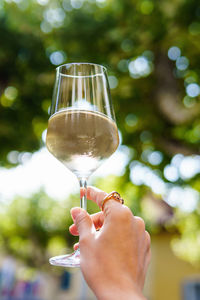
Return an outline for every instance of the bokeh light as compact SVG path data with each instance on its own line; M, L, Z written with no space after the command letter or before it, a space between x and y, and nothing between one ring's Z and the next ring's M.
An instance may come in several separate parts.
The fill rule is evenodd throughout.
M132 114L128 114L125 119L126 124L130 127L134 127L138 122L138 117L135 115L131 113Z
M151 165L158 165L162 162L163 158L163 154L159 151L154 151L150 152L148 156L148 160Z
M71 2L68 0L63 0L62 5L65 11L69 12L72 11L73 7L71 6Z
M44 19L53 27L57 28L61 26L62 26L63 23L65 18L65 12L62 8L58 7L60 8L47 8L44 12Z
M145 185L151 188L154 193L159 194L165 194L166 192L166 186L162 179L159 177L156 171L153 171L148 167L141 163L137 161L133 161L130 166L130 178L134 185Z
M51 26L48 22L44 20L45 21L42 21L41 25L40 23L40 27L42 31L42 32L46 33L50 33L52 31L52 27Z
M4 92L5 95L7 99L11 100L15 100L18 95L18 91L15 87L11 86L10 86L6 88Z
M37 0L37 3L44 6L45 4L46 6L49 2L49 0Z
M115 89L118 85L118 80L116 76L108 76L109 84L111 89Z
M184 157L180 163L179 167L179 171L180 175L183 180L192 178L193 177L199 173L200 173L200 156L198 155L194 155L196 156L192 156Z
M142 76L147 76L151 73L152 69L152 65L151 64L146 57L142 56L140 56L130 62L128 66L128 67L131 77L135 78L144 77Z
M18 160L19 152L17 151L12 151L8 153L7 158L9 162L13 164L17 164L19 161Z
M181 53L181 51L178 47L174 46L170 48L169 47L168 54L169 59L173 60L174 61L175 61L180 57Z
M185 212L189 213L195 210L199 199L199 193L195 190L189 187L185 187L183 188L176 186L170 189L165 199L170 206L175 207L179 207L179 209Z
M184 155L179 153L177 154L172 157L171 164L178 168L179 167L181 163L184 158Z
M180 57L178 57L176 61L176 66L178 70L183 71L187 69L189 65L189 61L186 57L182 56Z
M152 237L154 256L150 270L151 284L145 288L146 297L151 299L171 298L178 299L182 296L180 287L190 266L185 264L186 273L180 271L181 281L177 282L179 268L173 263L176 258L170 249L172 236L184 241L174 254L191 263L189 256L180 256L182 249L189 253L195 263L200 261L199 247L200 243L199 202L200 188L200 157L199 152L200 130L199 108L200 92L199 42L200 24L200 7L198 1L162 1L158 3L152 0L122 1L94 0L3 0L0 3L1 42L0 53L1 71L0 98L1 120L0 132L1 140L0 196L1 226L0 247L5 248L10 245L12 249L18 250L18 258L31 263L54 280L44 285L48 292L55 283L55 293L37 299L63 298L65 291L60 291L60 269L48 273L48 255L70 253L69 249L63 249L72 246L72 238L65 230L72 221L70 217L69 207L79 204L79 185L76 177L43 148L45 143L48 114L55 75L54 68L66 62L81 61L92 61L106 66L110 72L108 77L120 132L120 145L117 152L92 175L88 183L109 192L117 189L135 214L143 218ZM74 99L78 108L90 110L86 96ZM84 289L83 283L70 285L80 296ZM169 295L163 295L163 286L170 286ZM22 257L29 249L32 240L33 247L26 259ZM59 211L63 214L63 230L59 224L61 219ZM89 213L93 212L93 205L88 201ZM156 275L158 270L162 274L162 270L166 270L165 276ZM179 293L175 295L173 288L175 284ZM21 269L21 278L25 277L25 271ZM171 277L173 266L177 273ZM7 230L7 236L3 234L4 226ZM181 259L177 260L177 265L181 267ZM156 285L162 294L156 293ZM169 266L168 271L162 263ZM24 243L24 231L27 237ZM67 290L65 298L70 296ZM90 298L88 293L84 298ZM188 235L191 240L187 242Z
M188 84L186 88L186 93L189 95L187 96L193 97L197 97L200 93L200 89L199 85L195 83L190 83L192 84Z
M71 0L71 6L75 9L80 9L81 8L83 4L83 0Z
M62 51L56 51L52 53L51 52L49 59L50 57L50 60L53 65L60 65L60 64L64 63L64 62L66 58L66 54Z
M172 165L167 165L164 169L164 175L165 177L168 181L173 182L177 181L179 179L179 175L178 171L176 167Z
M120 60L117 66L120 71L123 72L127 72L128 70L128 60L123 59L121 60Z

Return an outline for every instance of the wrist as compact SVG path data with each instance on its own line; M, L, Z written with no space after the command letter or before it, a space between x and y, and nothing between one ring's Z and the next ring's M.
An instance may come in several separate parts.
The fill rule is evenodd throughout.
M146 300L146 299L142 293L142 292L137 290L133 288L130 289L121 287L120 286L117 288L111 287L108 289L103 289L96 294L98 300Z

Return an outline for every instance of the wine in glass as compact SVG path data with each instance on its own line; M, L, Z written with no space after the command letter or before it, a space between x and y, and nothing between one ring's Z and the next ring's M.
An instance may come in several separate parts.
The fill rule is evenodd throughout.
M86 195L87 181L89 177L101 164L105 159L110 157L117 149L119 142L118 131L112 106L106 68L100 65L88 63L72 63L59 66L57 70L51 109L51 115L48 122L48 126L46 142L47 147L50 152L71 171L77 176L81 188L83 188L84 194L81 198L81 207L87 210L87 199ZM50 259L50 263L54 265L70 267L76 267L80 266L80 252L78 248L74 253L67 255L57 256Z

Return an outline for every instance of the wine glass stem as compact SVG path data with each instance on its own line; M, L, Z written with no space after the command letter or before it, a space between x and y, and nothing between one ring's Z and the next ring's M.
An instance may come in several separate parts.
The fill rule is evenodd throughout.
M81 191L80 196L80 204L81 208L85 209L86 211L87 209L87 179L85 178L80 178L79 181Z

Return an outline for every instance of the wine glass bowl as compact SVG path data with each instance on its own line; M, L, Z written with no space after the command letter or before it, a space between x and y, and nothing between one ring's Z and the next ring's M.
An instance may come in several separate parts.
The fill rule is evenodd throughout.
M87 179L101 164L104 160L110 157L117 149L119 142L118 132L115 120L114 111L112 106L106 68L100 65L88 63L74 63L60 66L57 70L51 109L51 115L49 119L48 126L46 144L49 151L70 170L77 176L81 187L83 187L85 192L81 199L81 207L86 208L87 201L86 197ZM60 257L56 257L50 260L51 264L66 266L75 266L79 265L79 251L73 254Z

